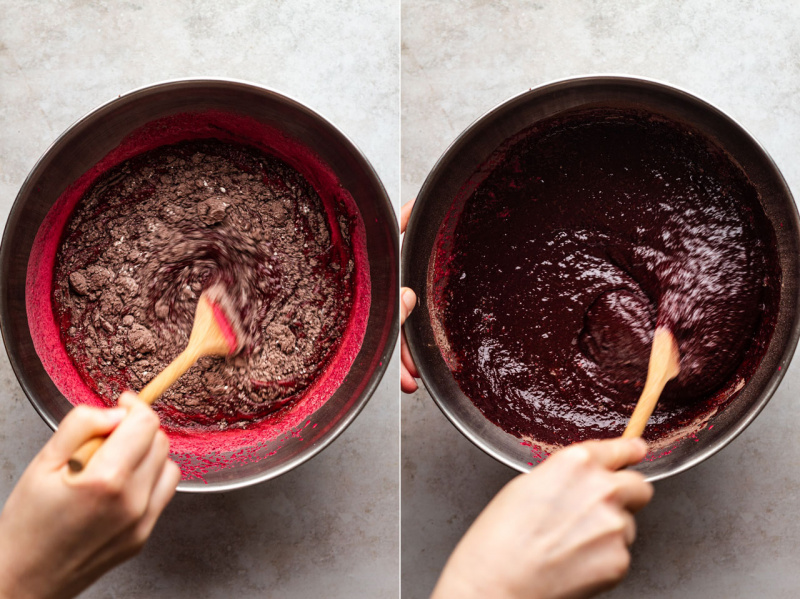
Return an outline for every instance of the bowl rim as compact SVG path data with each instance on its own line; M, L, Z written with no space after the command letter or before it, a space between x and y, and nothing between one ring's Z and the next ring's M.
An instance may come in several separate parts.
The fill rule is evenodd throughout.
M617 73L598 73L566 77L550 80L499 102L475 119L450 142L429 171L415 198L426 197L433 182L448 163L462 141L480 127L482 122L507 106L527 96L540 94L560 86L585 83L632 84L644 84L660 92L679 96L724 119L740 131L763 157L774 172L791 202L790 210L794 231L800 231L800 216L790 188L772 156L751 132L735 119L704 98L675 85L656 79ZM787 344L780 355L780 363L784 366L773 372L759 400L731 429L727 435L685 461L661 473L647 476L648 482L654 482L685 472L721 451L745 430L767 405L782 381L800 338L800 318L794 318ZM420 349L415 346L415 336L410 334L406 338L411 356L415 363L426 391L450 423L473 444L485 453L506 466L524 474L535 466L524 467L501 451L497 451L463 422L444 400L435 393L432 379L425 366ZM406 269L402 267L410 260L411 251L404 238L401 250L401 284L405 286L407 282ZM412 210L405 233L413 230L422 217L420 210Z
M7 238L10 228L21 218L23 210L20 201L22 194L33 182L33 176L46 159L68 141L80 125L111 110L119 104L130 101L139 96L160 92L168 88L187 86L233 86L275 98L327 125L347 144L351 146L355 154L362 162L366 172L377 185L377 193L372 197L392 216L390 226L396 234L392 237L395 253L399 257L399 228L395 210L382 181L372 164L358 145L328 118L290 95L251 81L233 78L200 76L166 79L134 88L96 106L71 123L48 145L31 167L19 188L7 217L0 240L0 264L5 264L11 251ZM182 480L177 487L179 492L194 493L226 492L251 486L280 476L310 460L336 440L352 423L368 403L384 376L396 346L400 328L399 322L396 317L388 330L383 349L374 358L378 363L356 400L349 409L321 440L305 449L279 466L256 475L233 481L198 484ZM40 405L29 385L22 360L10 350L7 334L9 320L14 317L9 311L6 279L0 275L0 332L6 353L16 378L27 398L41 418L55 432L60 423ZM399 315L399 294L395 293L393 312ZM395 288L400 281L394 280Z

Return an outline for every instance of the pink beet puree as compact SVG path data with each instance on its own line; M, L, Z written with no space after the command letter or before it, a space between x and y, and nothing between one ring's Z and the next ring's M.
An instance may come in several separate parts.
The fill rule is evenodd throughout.
M223 310L216 304L212 302L211 307L214 319L224 338L228 348L233 348L228 351L232 353L239 343L237 336L230 324L228 318Z
M352 236L352 247L356 268L355 298L342 342L328 366L291 409L244 429L196 432L169 432L173 457L181 466L184 479L198 478L203 480L205 474L237 464L255 461L276 454L282 446L281 440L300 436L311 423L309 417L328 400L342 383L361 347L369 315L371 291L364 225L354 199L340 184L335 174L309 149L276 130L247 117L215 111L184 113L153 121L129 135L122 143L65 190L43 221L34 243L28 265L26 288L27 313L34 345L45 369L57 387L73 405L83 404L100 407L106 405L82 380L63 346L51 303L54 265L63 230L74 208L98 177L120 163L146 151L185 140L213 138L223 141L244 143L279 158L301 173L322 199L331 227L333 244L340 243L337 226L333 226L334 206L349 213L355 221Z

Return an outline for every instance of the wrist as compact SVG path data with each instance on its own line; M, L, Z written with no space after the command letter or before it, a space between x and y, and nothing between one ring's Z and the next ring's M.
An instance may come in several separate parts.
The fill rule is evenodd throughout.
M522 595L509 586L508 582L492 576L485 567L479 567L467 569L461 568L448 562L441 574L434 589L430 599L484 599L488 597L495 599L533 599L544 599L537 595Z
M30 585L24 584L23 580L15 570L7 558L7 554L0 549L0 564L2 564L2 571L0 571L0 599L38 599L36 593L31 590Z
M3 547L3 541L0 540L0 564L3 564L0 568L0 599L15 599L24 595L19 592L19 586L16 582L16 577L14 571L13 564L9 563L9 557Z
M0 514L0 599L32 599L29 593L20 582L20 573L19 560L14 557L19 554L19 547L12 547L13 534L8 529L8 517L3 510Z

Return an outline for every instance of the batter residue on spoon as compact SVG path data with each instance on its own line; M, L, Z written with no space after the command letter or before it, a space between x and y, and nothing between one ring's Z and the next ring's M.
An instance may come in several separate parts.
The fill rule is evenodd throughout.
M674 331L681 353L681 373L669 383L645 434L651 440L675 430L732 396L735 386L753 372L774 329L780 281L773 231L745 174L722 152L682 125L629 112L598 109L543 123L503 148L495 166L465 203L451 239L443 289L437 302L451 354L448 358L460 387L490 421L515 435L557 445L585 439L616 436L622 432L644 384L653 332L658 323Z
M292 406L331 359L347 326L353 300L354 272L350 216L328 214L313 187L296 171L282 161L245 146L202 139L163 147L123 162L102 176L82 198L68 222L55 262L52 303L64 345L84 382L110 405L125 388L140 389L186 346L199 294L212 283L222 280L239 311L249 343L235 360L203 358L155 405L164 425L173 429L228 428L262 420Z

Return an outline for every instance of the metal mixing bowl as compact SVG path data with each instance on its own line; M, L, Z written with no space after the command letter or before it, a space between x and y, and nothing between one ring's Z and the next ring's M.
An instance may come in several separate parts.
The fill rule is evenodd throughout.
M794 200L778 168L757 141L731 118L704 101L688 93L654 81L618 76L591 76L553 82L520 94L488 112L461 133L434 166L421 188L405 234L402 255L402 284L416 290L420 303L403 328L426 389L449 420L474 444L501 462L520 471L528 471L532 459L530 448L486 419L457 385L436 343L429 308L429 269L433 261L436 237L455 198L470 177L503 142L541 120L575 109L599 107L629 108L652 112L688 124L724 148L746 173L760 195L763 207L775 230L783 280L776 328L760 366L735 399L713 417L709 427L689 443L681 439L636 467L651 480L661 479L693 467L721 449L742 432L764 407L780 383L794 352L800 332L798 309L798 280L800 273L800 224Z
M360 211L365 227L372 290L369 319L363 343L344 381L329 400L312 415L302 434L272 442L259 449L253 461L206 474L206 483L196 480L182 481L178 490L195 492L231 490L273 478L305 462L330 444L355 418L375 390L385 370L394 347L399 328L397 290L398 234L395 214L383 186L369 162L347 137L329 122L295 100L253 84L222 79L193 79L164 82L132 91L97 108L63 133L38 161L21 188L8 218L0 249L0 324L11 364L26 395L47 424L55 429L71 406L49 378L33 346L27 320L25 290L28 258L37 232L47 212L66 188L111 151L131 132L156 119L180 113L216 110L248 117L280 131L313 151L337 176L342 186L351 194Z

